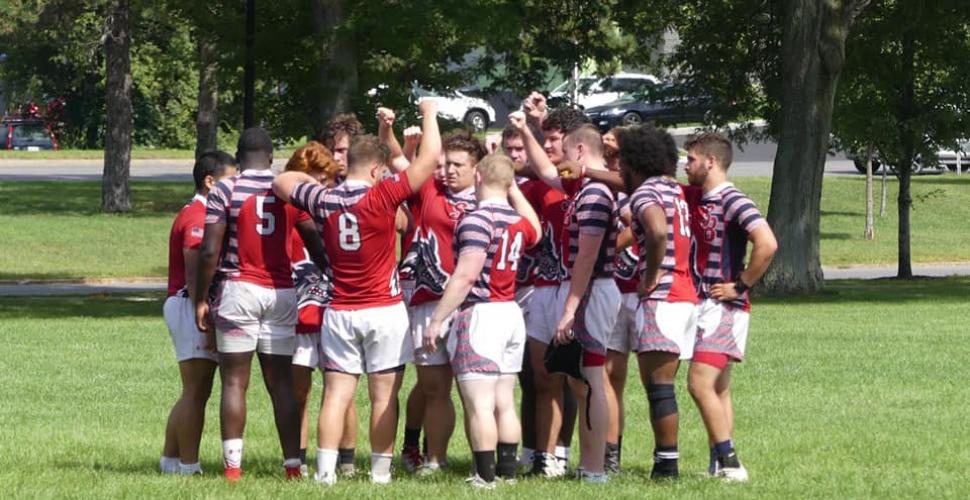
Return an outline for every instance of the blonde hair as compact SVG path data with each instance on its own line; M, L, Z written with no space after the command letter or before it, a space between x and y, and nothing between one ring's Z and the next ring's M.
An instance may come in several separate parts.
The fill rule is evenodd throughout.
M286 171L297 171L309 174L315 174L322 175L325 180L334 180L341 169L334 159L330 150L318 141L312 141L297 149L291 156L284 169Z
M481 179L482 184L492 188L506 190L511 186L514 181L514 167L512 161L504 154L493 153L487 155L478 163L477 172Z

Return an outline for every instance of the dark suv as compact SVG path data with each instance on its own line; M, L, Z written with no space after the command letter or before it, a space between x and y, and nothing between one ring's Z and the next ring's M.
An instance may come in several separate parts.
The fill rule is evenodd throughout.
M33 151L58 149L58 143L50 125L43 120L35 118L16 118L4 117L0 123L0 144L3 144L3 149Z

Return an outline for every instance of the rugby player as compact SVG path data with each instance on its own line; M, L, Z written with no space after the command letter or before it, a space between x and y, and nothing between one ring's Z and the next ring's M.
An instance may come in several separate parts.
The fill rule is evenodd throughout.
M330 150L334 159L342 168L340 173L340 177L345 176L348 162L347 157L350 145L354 139L364 132L363 126L353 113L337 114L329 121L327 126L320 134L317 141L320 142Z
M164 317L174 345L182 386L181 396L171 410L166 426L165 439L160 465L161 473L202 474L198 458L199 446L204 425L205 407L210 395L218 358L205 344L204 334L196 327L193 302L195 292L199 250L204 232L206 197L214 185L224 178L235 174L236 160L223 151L208 151L199 156L193 168L195 191L193 199L180 210L171 227L169 242L169 269L167 298L164 305Z
M293 386L292 366L297 318L297 298L292 279L289 249L292 228L300 217L307 235L314 236L312 222L277 199L271 190L273 144L268 134L260 128L249 128L241 134L237 147L240 174L218 183L208 195L205 227L194 303L198 327L209 334L214 330L220 358L220 374L222 382L221 415L225 476L228 481L239 481L242 471L243 434L246 422L246 397L254 351L258 354L265 384L271 396L287 478L297 478L301 476L299 454L300 417ZM224 279L213 305L211 318L206 293L213 279L218 261L220 278Z
M395 255L396 211L402 203L420 189L433 173L442 147L436 118L437 104L426 99L418 105L423 117L423 134L421 148L414 162L403 172L387 177L390 151L373 136L359 136L349 147L347 179L336 187L328 189L315 183L308 175L297 172L284 172L273 182L273 189L280 198L311 214L321 231L328 260L333 272L334 293L330 307L325 312L321 342L326 360L325 394L321 412L322 425L318 440L316 480L324 484L335 484L336 465L344 415L355 394L359 376L366 373L371 406L370 439L372 447L371 481L383 485L391 481L391 462L397 422L397 399L405 364L413 360L413 346L408 330L407 311L401 299Z
M604 463L608 414L605 390L606 343L615 323L619 311L620 295L613 277L616 234L614 215L616 207L614 195L607 185L588 179L569 181L561 179L557 168L525 125L525 116L518 112L510 115L510 121L523 135L530 160L540 179L573 200L565 216L566 232L561 239L563 260L569 272L561 282L559 296L561 300L554 341L561 344L577 340L583 345L582 371L588 387L575 380L569 380L575 395L580 402L581 477L588 482L606 482ZM568 132L562 141L566 159L582 165L584 170L606 170L601 134L592 125L584 124ZM548 127L548 117L542 126Z
M650 408L650 417L655 439L654 460L651 477L657 479L678 478L678 411L674 388L675 378L681 359L690 359L693 349L697 296L689 271L690 245L690 230L688 209L682 189L675 179L678 153L675 142L669 134L650 125L644 125L621 130L618 136L621 174L630 196L632 226L640 251L639 265L640 269L639 295L641 299L637 312L637 339L634 347L637 353L642 382L646 390Z
M750 319L749 290L762 278L778 246L773 232L752 201L728 181L727 175L733 156L731 143L720 134L706 133L689 139L684 146L688 153L686 169L690 185L695 189L688 198L691 206L693 235L696 245L693 270L699 285L700 304L698 308L696 343L688 375L689 390L702 415L711 446L709 474L733 481L746 481L749 475L739 460L733 444L734 414L730 390L731 363L741 362L744 358ZM744 262L748 242L752 242L752 252L746 268Z
M414 269L415 285L411 300L411 333L415 348L415 364L417 368L417 382L413 389L423 394L423 426L427 442L427 452L421 465L421 474L434 473L446 460L447 445L455 426L455 412L451 397L452 378L454 377L442 339L437 349L429 350L422 346L421 339L455 266L456 259L454 253L456 226L466 212L474 208L476 203L474 182L477 162L486 155L484 146L469 134L457 134L446 138L443 146L446 162L444 183L428 182L409 200L409 207L419 221L414 246L409 250L417 255ZM446 317L444 329L446 334L449 318Z
M476 475L469 484L482 488L494 488L496 474L507 479L514 478L517 463L516 450L520 435L520 426L514 403L514 386L524 355L525 329L521 311L514 299L515 278L522 252L536 243L541 231L537 215L516 186L512 162L502 155L489 155L479 162L475 185L478 206L460 221L455 238L458 261L442 297L437 303L423 336L423 347L433 353L443 350L439 340L451 324L447 348L452 367L457 377L467 421L469 441L473 452Z

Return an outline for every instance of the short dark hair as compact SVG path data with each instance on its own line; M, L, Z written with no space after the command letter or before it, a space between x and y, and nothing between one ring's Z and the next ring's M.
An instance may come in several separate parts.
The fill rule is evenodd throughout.
M508 139L517 137L521 137L521 133L509 123L502 131L501 138L503 146ZM541 144L541 138L542 134L540 129L531 121L527 121L526 125Z
M663 175L675 176L679 157L678 149L673 137L666 130L656 128L651 123L622 129L617 137L619 145L619 153L622 164L631 171L645 178Z
M348 136L349 142L353 142L355 138L363 134L364 130L363 126L354 113L345 113L334 116L328 123L326 128L319 134L318 141L323 143L329 150L333 151L336 141L338 135L343 134Z
M543 132L558 130L564 135L567 135L585 124L589 123L588 117L581 111L577 109L567 108L558 108L549 113L543 121L541 127Z
M223 151L219 150L211 150L202 153L196 160L193 169L193 178L196 191L203 190L206 176L221 177L224 173L226 168L231 166L235 167L237 163L234 157Z
M602 155L604 150L602 135L599 130L593 125L588 123L580 126L568 134L569 141L573 141L581 143L585 145L597 155Z
M380 164L385 166L390 165L391 151L387 146L374 135L367 134L357 136L350 144L348 155L348 165L352 166L358 162L363 162L376 161Z
M487 152L481 141L477 139L468 131L465 131L456 133L445 138L442 150L445 152L454 151L464 151L474 158L474 163L476 163L486 156Z
M731 164L733 159L733 150L731 142L722 134L714 132L705 132L689 137L685 142L683 148L687 151L695 150L704 155L710 155L717 158L726 171Z
M242 155L248 153L262 152L271 155L273 152L273 144L268 133L263 129L259 127L251 127L243 131L237 143L237 155Z

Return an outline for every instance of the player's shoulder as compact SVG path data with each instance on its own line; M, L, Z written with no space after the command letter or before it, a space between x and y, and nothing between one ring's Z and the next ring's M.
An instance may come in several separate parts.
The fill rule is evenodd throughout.
M580 197L593 197L613 201L617 199L611 188L603 182L592 180L584 184L580 191Z

